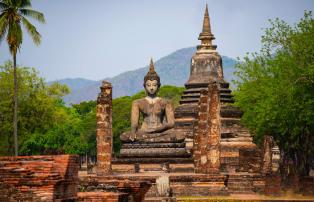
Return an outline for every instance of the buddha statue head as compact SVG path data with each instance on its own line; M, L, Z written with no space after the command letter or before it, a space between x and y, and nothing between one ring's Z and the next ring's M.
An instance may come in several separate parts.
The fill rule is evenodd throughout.
M154 68L153 60L151 58L149 70L145 77L144 78L144 85L143 83L146 92L148 96L156 96L157 93L159 89L161 84L160 82L160 78L156 72Z

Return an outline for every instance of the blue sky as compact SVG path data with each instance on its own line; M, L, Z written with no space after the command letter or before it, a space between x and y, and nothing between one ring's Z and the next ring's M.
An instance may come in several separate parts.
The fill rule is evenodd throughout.
M156 1L150 0L94 0L90 1L84 0L32 0L33 8L44 13L47 23L43 25L34 22L42 36L42 44L37 47L32 43L29 37L25 34L21 50L17 57L18 64L36 68L48 81L58 79L79 77L96 80L114 76L120 73L148 65L151 56L155 61L180 48L195 46L199 44L197 37L201 30L205 4L208 3L209 13L211 19L212 31L216 38L215 43L220 54L235 58L244 56L245 52L252 52L260 50L260 38L263 33L262 29L269 25L267 20L278 17L292 24L296 22L303 16L304 10L314 10L314 0L222 0L216 1L212 0L160 0ZM11 58L5 39L0 43L0 64Z

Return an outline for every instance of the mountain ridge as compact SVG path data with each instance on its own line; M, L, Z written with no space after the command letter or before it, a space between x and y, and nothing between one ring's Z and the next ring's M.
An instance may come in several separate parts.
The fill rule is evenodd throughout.
M187 48L180 49L161 58L154 63L156 71L160 77L162 85L184 86L184 84L188 79L190 71L190 62L191 58L196 51L196 47L189 47ZM121 73L114 77L102 79L112 83L113 87L113 97L130 96L143 89L143 79L148 70L148 64L147 66ZM76 104L82 102L82 101L95 100L99 92L99 88L102 80L96 81L83 78L68 78L55 81L60 83L68 85L72 91L62 99L68 104ZM233 78L234 67L237 61L227 56L222 56L224 73L225 80L230 82ZM52 81L47 83L52 83Z

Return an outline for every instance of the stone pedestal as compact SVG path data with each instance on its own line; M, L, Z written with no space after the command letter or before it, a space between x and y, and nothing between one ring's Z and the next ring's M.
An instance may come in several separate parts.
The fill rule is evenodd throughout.
M113 145L112 130L112 87L109 82L103 81L101 88L100 86L101 92L98 96L97 101L96 115L97 117L97 129L96 133L97 145L97 175L99 176L106 175L111 173L112 146Z

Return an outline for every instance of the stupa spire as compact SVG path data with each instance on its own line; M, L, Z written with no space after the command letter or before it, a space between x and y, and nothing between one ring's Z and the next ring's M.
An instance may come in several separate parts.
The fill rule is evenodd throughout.
M154 63L153 64L153 60L151 57L150 63L149 72L155 72Z
M149 68L149 70L144 78L144 86L147 80L157 80L160 85L160 78L155 70L153 60L151 57Z
M203 24L202 32L200 34L198 39L201 40L201 46L204 47L209 47L211 49L216 49L214 48L217 47L212 45L212 40L216 39L215 38L211 31L210 19L209 17L208 10L208 6L206 3L206 7L204 15Z
M208 11L208 6L206 3L206 7L203 21L203 28L202 33L211 33L210 21Z

